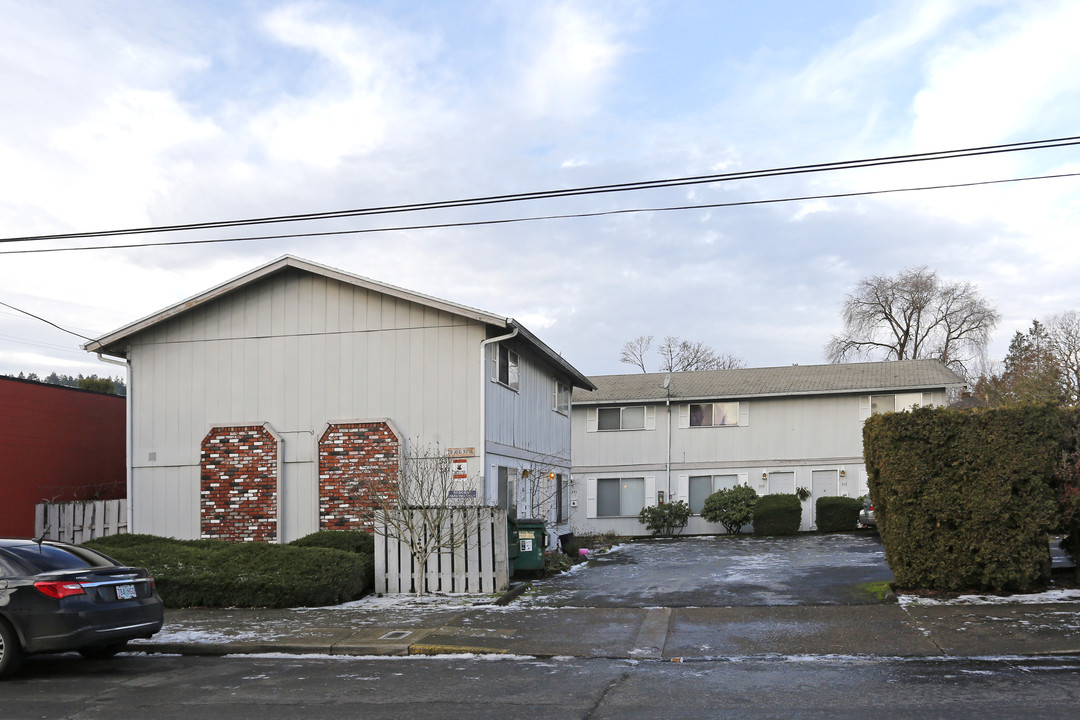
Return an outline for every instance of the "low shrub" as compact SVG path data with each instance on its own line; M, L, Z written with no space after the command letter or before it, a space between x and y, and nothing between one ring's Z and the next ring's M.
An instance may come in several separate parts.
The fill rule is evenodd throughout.
M235 544L220 540L179 540L146 535L114 535L84 543L126 564L148 568L154 576L160 594L167 607L287 607L331 605L361 597L373 584L373 559L371 555L321 547L304 547L259 543Z
M737 486L733 488L718 491L707 497L701 514L702 518L709 522L718 522L723 525L726 531L731 534L739 533L740 529L753 520L754 508L758 496L755 490L748 486Z
M857 527L859 514L862 507L862 501L856 498L840 497L821 497L816 500L816 524L819 532L839 532L853 530Z
M573 568L574 562L568 555L563 552L550 552L545 554L543 571L545 575L550 575L559 574Z
M680 532L687 526L691 511L689 505L684 501L679 500L655 506L643 507L639 514L639 520L655 536L671 537Z
M362 531L340 530L322 530L289 542L289 546L302 547L321 547L369 555L374 555L375 538L373 533Z
M787 535L792 535L797 533L801 524L802 514L802 503L795 494L773 494L760 497L755 503L753 515L754 534L758 536Z

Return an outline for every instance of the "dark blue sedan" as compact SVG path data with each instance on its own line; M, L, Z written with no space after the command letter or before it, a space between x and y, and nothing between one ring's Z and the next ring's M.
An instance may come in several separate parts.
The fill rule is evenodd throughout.
M42 653L77 651L89 658L108 658L122 650L130 639L150 637L162 628L163 606L152 577L145 569L125 566L104 555L85 547L52 541L0 539L0 679L18 670L24 656Z

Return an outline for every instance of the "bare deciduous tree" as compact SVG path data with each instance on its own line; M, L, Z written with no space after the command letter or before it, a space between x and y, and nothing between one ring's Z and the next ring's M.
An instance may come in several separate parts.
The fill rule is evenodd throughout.
M451 552L463 546L476 531L478 513L469 511L483 507L482 493L474 479L454 480L452 460L436 446L421 447L401 459L396 478L362 477L354 478L352 490L372 522L374 532L397 540L408 547L413 563L414 590L417 595L424 595L424 569L432 555L442 552Z
M568 495L572 481L569 473L562 472L569 464L568 458L560 455L542 455L520 471L521 485L519 491L519 513L522 517L551 519L553 514L559 508L560 496L565 500ZM557 481L562 474L562 485ZM564 507L564 514L569 509ZM554 517L555 522L560 518Z
M1068 403L1080 403L1080 313L1070 310L1048 318L1045 324L1051 343L1051 352L1058 364Z
M621 350L620 361L638 367L642 373L647 373L645 355L650 348L653 340L653 336L640 336L626 343Z
M746 366L741 358L729 353L719 353L704 343L686 340L673 336L666 336L662 344L656 348L660 359L659 372L680 372L706 370L736 369ZM643 373L648 372L645 355L652 345L653 336L641 336L626 343L621 352L620 361L638 367Z
M832 362L844 362L856 359L874 359L895 360L936 358L964 375L970 375L968 365L983 353L1000 315L971 283L945 282L925 266L906 270L894 276L879 275L863 279L845 301L842 313L845 331L830 340L826 347L827 358Z

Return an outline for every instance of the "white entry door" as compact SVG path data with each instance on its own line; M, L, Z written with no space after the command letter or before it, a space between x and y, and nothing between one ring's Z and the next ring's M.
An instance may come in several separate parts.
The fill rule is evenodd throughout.
M812 473L812 489L811 511L813 514L813 521L816 526L816 500L821 497L835 497L838 493L838 470L814 470Z

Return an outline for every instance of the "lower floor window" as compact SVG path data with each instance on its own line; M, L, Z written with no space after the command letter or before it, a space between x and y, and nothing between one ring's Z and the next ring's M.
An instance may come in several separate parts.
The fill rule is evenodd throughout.
M602 478L597 480L597 517L637 516L644 506L645 492L645 482L643 477L637 478Z
M701 514L707 497L720 490L734 488L738 483L738 476L734 474L726 474L724 475L715 475L693 476L689 477L689 503L693 514Z
M555 474L556 522L561 523L568 521L569 503L569 484L563 474Z

